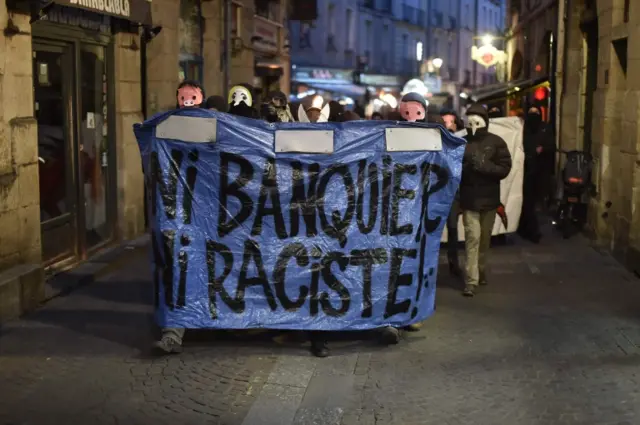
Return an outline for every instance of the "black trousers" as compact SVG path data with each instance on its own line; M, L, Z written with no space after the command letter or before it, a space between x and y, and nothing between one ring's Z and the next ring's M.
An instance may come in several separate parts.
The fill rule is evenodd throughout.
M523 186L523 202L518 230L518 233L525 238L530 239L539 237L540 233L540 228L536 208L539 198L539 184L535 177L526 175Z
M460 209L460 205L458 200L454 200L452 205L451 210L446 222L448 236L447 247L447 254L449 262L458 264L458 223L461 210Z

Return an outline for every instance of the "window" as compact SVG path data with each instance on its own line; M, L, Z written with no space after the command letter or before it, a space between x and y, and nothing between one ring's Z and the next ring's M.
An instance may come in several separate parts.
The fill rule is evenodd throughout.
M470 23L472 18L471 19L470 10L470 6L471 5L467 4L465 6L466 25L467 28L471 28L471 27Z
M630 4L630 0L624 0L623 18L623 22L627 23L628 21L629 23L629 14Z
M354 23L354 15L353 10L347 8L346 13L346 31L347 47L346 45L347 50L353 50L355 42Z
M180 16L178 24L179 32L179 49L180 47L178 72L180 81L187 79L195 80L202 83L202 39L203 35L201 22L202 22L201 8L199 0L181 0L180 7Z
M402 37L402 50L404 53L403 58L409 58L411 53L410 52L408 40L408 34L404 34Z
M626 78L627 72L627 62L628 40L627 37L615 40L612 42L621 70Z
M434 38L433 43L433 55L435 56L439 56L439 42L438 38Z
M482 8L481 21L481 25L486 27L486 6L483 6Z
M371 52L372 49L370 47L372 44L373 40L372 25L372 21L368 20L365 23L365 43L364 43L366 51Z
M389 32L389 25L386 23L383 27L382 45L383 57L382 61L383 61L382 65L384 66L388 65L386 63L388 57L389 45L390 41Z
M331 37L335 35L335 5L334 3L330 3L327 8L327 25L328 33Z
M266 0L254 0L255 12L256 15L275 22L281 22L280 10L280 6L279 2L272 1Z

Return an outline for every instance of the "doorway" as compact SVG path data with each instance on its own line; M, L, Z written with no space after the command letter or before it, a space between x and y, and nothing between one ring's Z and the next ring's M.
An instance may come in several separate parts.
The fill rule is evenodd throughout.
M34 113L37 121L38 135L39 174L42 254L45 264L76 256L77 222L76 211L77 200L74 181L74 168L72 118L73 53L70 45L33 43Z
M33 43L34 111L38 126L38 150L39 154L42 255L45 266L72 263L86 258L88 254L112 240L113 236L113 208L109 208L113 187L111 151L109 144L108 80L106 62L106 46L78 41L37 40Z

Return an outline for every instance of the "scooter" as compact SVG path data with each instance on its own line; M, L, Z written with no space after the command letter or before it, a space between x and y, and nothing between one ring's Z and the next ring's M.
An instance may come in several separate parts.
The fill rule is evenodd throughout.
M595 187L591 181L591 175L594 161L589 153L575 150L571 151L558 150L566 156L566 161L561 174L561 181L559 186L560 192L558 196L559 203L553 223L565 239L567 239L577 232L581 230L586 222L589 197L594 195Z

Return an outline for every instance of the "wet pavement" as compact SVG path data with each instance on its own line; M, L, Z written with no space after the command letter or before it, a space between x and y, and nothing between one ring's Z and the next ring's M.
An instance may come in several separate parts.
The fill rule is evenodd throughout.
M121 268L102 279L53 300L36 313L4 326L0 339L0 424L221 424L230 425L279 424L354 425L467 424L482 425L511 424L640 424L640 280L626 271L611 258L592 249L582 237L565 240L549 236L536 246L514 238L514 243L492 248L490 285L481 289L475 299L464 298L443 264L440 271L436 314L426 322L421 332L406 334L399 345L386 348L365 337L355 340L348 334L331 343L333 357L318 360L308 354L308 345L288 336L256 335L197 332L188 337L183 355L164 358L149 357L147 349L153 340L151 309L152 293L146 253L139 253Z

